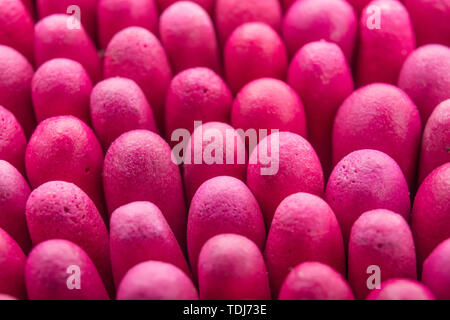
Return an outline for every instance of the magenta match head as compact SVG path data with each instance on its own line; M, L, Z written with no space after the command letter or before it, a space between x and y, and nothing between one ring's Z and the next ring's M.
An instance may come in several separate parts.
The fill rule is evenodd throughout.
M12 112L22 126L27 137L31 135L36 125L34 117L31 96L31 82L34 70L31 64L24 56L14 49L0 44L0 105Z
M12 47L23 54L32 64L34 60L33 43L34 23L33 19L25 4L20 0L0 0L0 44Z
M23 300L26 296L24 276L25 261L26 257L20 247L10 235L0 228L0 293L10 295Z
M172 160L172 154L169 145L158 135L152 132L144 130L136 130L124 134L114 141L106 154L103 170L103 181L104 191L109 213L121 206L136 201L149 201L158 206L174 233L182 248L185 244L186 224L186 212L183 187L179 168Z
M110 225L110 243L111 261L115 283L117 287L128 270L139 263L151 260L155 260L170 263L176 266L190 276L190 271L182 251L173 233L159 208L150 202L134 202L118 208L112 213Z
M282 28L283 38L290 55L292 56L304 45L310 42L323 39L337 43L343 51L348 61L352 61L353 52L355 44L357 31L357 17L352 7L347 1L335 0L302 0L294 3L287 12L284 18Z
M40 19L53 14L68 14L73 16L74 12L67 13L69 7L75 5L80 8L81 20L84 28L89 35L92 40L95 41L97 34L97 10L98 0L56 0L58 1L50 0L35 0L38 13Z
M450 237L437 246L426 259L423 265L422 281L433 293L436 298L440 300L450 300L450 271L448 267L450 262Z
M301 98L306 111L308 130L308 139L317 153L321 161L326 176L329 176L332 169L331 142L331 135L334 118L337 111L342 102L352 93L354 88L351 70L347 61L340 47L334 43L322 40L309 43L303 46L292 59L288 72L287 81L290 86L294 89Z
M284 281L280 291L279 300L355 300L351 289L344 276L329 266L319 262L304 262L293 269L289 274Z
M355 91L343 102L336 115L332 134L333 146L333 164L337 163L345 156L354 151L364 149L372 149L382 151L394 159L402 169L410 187L414 186L419 148L421 137L421 120L419 111L407 94L398 88L388 84L377 83L366 86Z
M126 132L138 129L143 129L158 132L152 109L140 87L132 80L118 77L114 77L99 82L93 89L90 99L90 110L93 127L101 142L106 151L113 141L121 135Z
M188 250L191 268L195 277L197 274L197 268L198 258L201 249L207 240L216 235L226 233L233 233L243 235L256 243L260 250L263 250L266 234L263 218L258 203L250 191L244 183L236 178L226 176L222 176L208 180L200 186L192 200L188 216L187 237Z
M418 261L421 264L436 246L443 241L450 237L450 163L448 162L434 170L425 178L419 188L415 198L412 213L412 227L417 249Z
M450 98L437 106L431 115L425 127L423 134L420 157L419 182L420 183L436 168L450 161Z
M219 176L230 176L245 181L246 171L246 166L248 157L243 139L233 127L227 124L218 122L209 122L196 129L192 134L188 143L184 157L184 164L183 169L185 190L189 202L201 184L210 179ZM200 144L196 141L200 139Z
M156 0L99 0L97 12L98 16L98 23L99 41L102 48L106 48L109 42L116 33L130 26L138 26L146 29L150 31L154 34L158 34L158 10Z
M187 129L191 134L194 129L194 121L201 121L204 123L214 121L229 123L232 101L232 95L227 85L221 77L211 70L206 68L192 68L181 72L172 79L167 94L165 110L165 119L166 139L170 141L169 144L173 144L172 137L172 133L178 129Z
M221 72L219 48L213 23L209 15L201 6L189 1L181 1L172 5L163 12L160 18L159 27L161 41L171 61L175 73L194 67L207 67L219 73Z
M225 72L226 78L233 92L236 93L246 84L253 80L264 77L270 77L278 79L285 79L288 61L285 45L275 30L265 23L255 22L244 24L239 27L231 34L226 43L224 50Z
M411 20L407 10L400 1L384 0L375 0L370 2L369 7L361 14L359 29L360 34L359 39L357 62L356 67L356 79L358 86L364 85L377 82L396 84L398 79L399 74L404 62L409 55L415 48L415 36ZM372 20L375 12L372 8L378 10L381 17L380 24L376 25Z
M401 215L405 220L409 220L410 212L410 197L407 182L400 168L394 160L386 154L379 151L365 149L353 152L347 156L337 164L330 176L326 189L326 200L336 215L341 227L344 238L344 244L347 245L350 234L351 227L361 214L367 211L381 208L385 208Z
M248 0L244 1L236 0L216 0L215 7L215 21L221 45L225 44L228 38L234 30L244 23L253 22L260 22L265 23L277 31L280 29L282 14L281 6L278 0L267 0L263 1L259 0Z
M172 73L169 61L163 48L157 37L147 30L141 27L129 27L115 34L106 49L104 63L104 78L108 78L116 76L128 78L133 80L141 87L154 111L156 121L161 129L163 126L164 106L166 93L172 77Z
M54 14L41 19L35 26L34 45L36 64L39 66L49 60L56 58L65 58L77 61L84 67L89 74L93 83L97 82L102 78L101 61L93 42L82 26L78 28L68 27L71 17L65 14Z
M408 279L391 279L382 283L380 289L375 289L371 292L367 298L367 300L435 300L435 298L430 290L425 286L421 283L414 280Z
M101 146L92 130L82 121L72 116L59 116L46 119L40 123L33 134L27 147L25 158L26 169L28 178L32 187L35 188L48 181L60 180L74 183L90 196L101 213L104 211L103 194L101 182L101 173L103 161L103 152Z
M26 216L28 227L33 245L35 245L49 239L65 239L73 242L85 250L94 262L103 278L109 290L112 288L112 279L109 255L109 236L104 222L102 218L91 199L79 188L75 185L71 183L59 181L54 181L43 184L32 192L26 204Z
M304 108L301 99L291 87L281 80L269 78L262 78L251 82L242 88L238 94L233 104L232 113L232 125L236 128L242 129L245 131L249 129L264 129L268 130L275 129L292 132L307 137L307 128Z
M192 282L184 272L173 265L168 263L157 261L148 261L137 265L128 271L119 286L117 296L117 300L198 300L198 293Z
M25 165L24 161L25 155L25 151L27 143L25 134L20 124L14 115L7 109L0 105L0 159L7 161L18 169L23 175L25 172Z
M41 243L34 247L27 259L25 270L25 278L28 296L29 300L109 300L109 297L101 278L94 264L86 252L76 244L66 240L52 239Z
M31 247L30 239L25 218L25 210L26 202L31 191L24 177L19 172L19 171L6 161L0 160L0 227L11 235L18 243L21 247L23 251L27 253Z
M33 105L37 121L40 122L50 117L62 115L72 115L84 121L85 123L90 124L89 105L89 99L92 89L92 82L88 74L82 65L76 61L62 58L57 58L44 63L36 72L33 77L31 86Z
M351 231L348 249L348 276L349 282L353 289L356 297L360 299L366 298L370 291L368 278L373 274L372 268L376 268L374 272L379 272L379 280L382 282L392 278L402 278L417 279L416 256L413 237L409 226L406 220L400 215L391 211L383 209L377 209L362 214L354 224Z
M200 300L270 300L270 290L268 277L263 257L259 249L254 242L243 236L235 234L222 234L209 239L203 246L199 256L198 269Z
M273 296L277 297L284 280L290 271L300 263L308 261L318 261L331 266L344 275L346 270L345 262L345 255L342 234L337 220L333 212L326 202L317 196L306 193L296 193L283 200L276 210L268 235L264 253L269 273Z
M261 141L253 151L250 156L247 171L247 184L259 203L264 214L266 225L270 226L275 211L280 203L289 195L300 192L305 192L321 196L323 195L324 181L323 173L319 159L312 147L307 140L296 134L289 132L281 132L279 133L273 133Z
M450 72L450 48L443 45L431 44L420 47L411 53L406 60L399 75L398 86L408 94L417 106L421 114L423 127L425 125L434 109L442 102L450 98L450 77L448 76Z

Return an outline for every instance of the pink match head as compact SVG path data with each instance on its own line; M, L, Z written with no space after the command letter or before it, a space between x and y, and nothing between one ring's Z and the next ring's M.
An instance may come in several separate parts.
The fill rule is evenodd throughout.
M198 269L200 300L270 300L270 290L268 276L263 257L259 249L254 242L243 236L235 234L222 234L209 239L202 248L199 256Z
M310 42L323 39L337 43L341 48L350 62L352 59L357 30L357 17L352 7L347 1L335 0L302 0L294 3L287 12L284 18L282 28L283 38L290 55L292 56L304 45Z
M27 137L29 137L35 128L35 121L32 104L31 95L31 82L34 70L31 64L24 56L14 49L0 44L0 105L12 112L22 126Z
M326 189L326 200L333 210L336 215L342 230L344 238L344 244L348 243L351 227L361 214L370 210L384 208L399 214L409 221L410 209L410 199L408 187L406 180L400 168L394 160L386 154L379 151L365 149L353 152L341 160L336 166L330 176Z
M46 62L37 70L33 77L31 88L34 109L37 121L40 122L50 117L62 115L72 115L84 121L85 123L90 124L89 105L89 99L92 89L92 82L88 74L82 65L76 61L62 58L57 58Z
M25 172L25 152L27 143L25 134L20 124L15 116L7 109L0 105L0 159L7 161L18 169L23 175Z
M293 269L286 278L280 291L279 300L355 300L351 289L343 275L327 265L319 262L304 262Z
M186 230L186 213L184 195L180 171L178 167L173 161L170 147L160 136L152 132L144 130L134 130L122 135L112 143L105 157L103 172L103 183L105 197L110 214L119 207L134 201L149 201L158 206L174 233L181 246L184 247Z
M233 127L245 130L252 129L258 130L263 129L269 130L275 129L292 132L300 135L306 137L307 129L305 113L301 99L291 87L281 80L269 78L261 78L253 81L243 87L239 92L233 104L231 116Z
M414 280L408 279L391 279L382 283L380 289L376 289L371 292L367 298L367 300L435 300L435 298L430 290L421 283Z
M26 202L31 191L25 178L21 175L19 171L6 161L0 159L0 228L9 233L21 247L23 251L27 253L31 247L31 244L25 217L25 210Z
M243 182L235 178L226 176L222 176L208 180L200 186L192 200L189 212L187 231L187 241L190 264L195 277L197 274L197 268L198 258L201 249L207 240L216 235L226 233L233 233L242 235L253 241L262 251L264 244L266 235L263 217L258 204L251 192Z
M362 149L372 149L381 151L387 154L395 160L401 168L408 182L409 186L413 187L415 181L417 161L421 137L421 121L420 114L417 108L405 92L391 85L378 83L363 87L354 92L343 102L336 115L332 134L333 146L333 164L337 163L345 156L354 151Z
M277 296L284 280L291 270L300 263L308 261L318 261L331 266L344 275L346 270L345 261L345 254L342 235L338 222L333 212L326 202L317 196L306 193L297 193L289 196L281 202L276 211L270 228L264 253L271 282L273 296Z
M103 147L107 150L113 141L117 139L120 135L126 132L138 129L143 129L152 131L157 133L158 129L154 118L153 111L144 94L140 87L132 80L125 78L115 77L100 81L94 88L90 97L90 113L94 129L99 138L102 143Z
M198 300L198 293L192 282L184 272L173 265L168 263L157 261L148 261L139 264L129 270L123 279L118 289L117 296L117 300Z
M0 227L0 292L9 295L22 299L26 297L24 274L25 263L26 257L20 247L12 237Z
M349 282L353 289L356 297L363 300L369 293L370 288L368 287L369 279L372 273L371 268L379 272L379 279L380 283L392 278L402 278L417 279L416 256L413 237L409 226L406 220L400 215L391 211L383 209L379 209L366 212L359 217L354 224L351 230L348 251L348 276Z
M448 267L450 262L450 239L447 239L437 246L431 253L424 262L422 276L422 281L433 293L436 298L440 300L450 300L450 271Z
M111 214L110 231L110 242L111 262L115 283L117 287L128 270L139 263L151 260L161 261L173 264L190 276L190 271L182 251L170 227L166 221L163 214L157 206L149 202L133 202L117 209Z
M219 47L213 23L207 12L199 5L193 2L187 1L180 1L172 5L161 14L159 25L161 41L169 57L175 73L194 67L207 67L219 73L221 72Z
M286 50L282 40L276 32L269 25L260 22L244 23L234 31L227 40L224 50L225 72L226 78L233 92L237 93L243 86L253 80L264 77L272 77L278 79L283 79L285 78L288 61Z
M25 278L28 296L29 300L109 300L109 297L101 278L94 264L86 252L76 244L66 240L52 239L41 243L34 247L27 259L25 269Z

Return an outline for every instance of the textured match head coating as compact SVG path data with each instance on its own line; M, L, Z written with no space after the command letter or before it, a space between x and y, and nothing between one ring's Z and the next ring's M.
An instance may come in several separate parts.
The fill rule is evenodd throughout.
M202 247L207 240L216 235L226 233L233 233L242 235L253 241L262 251L264 244L266 235L263 217L258 204L251 192L243 182L233 177L222 176L208 180L200 186L191 202L188 219L187 234L188 250L191 268L194 275L197 275L197 268L198 256Z
M437 168L428 175L422 183L415 197L412 213L412 227L417 248L418 262L421 264L425 259L438 244L450 237L450 163L447 163Z
M416 256L413 237L409 226L406 220L398 214L388 210L382 209L378 209L366 212L357 219L352 228L349 242L348 253L348 276L349 282L353 289L356 297L360 299L366 298L370 291L368 287L368 278L374 271L369 268L376 266L381 283L382 282L392 278L404 278L417 279Z
M408 279L391 279L382 283L380 289L375 289L368 295L367 300L435 300L435 298L430 290L425 286L421 283L414 280Z
M435 108L435 109L428 120L423 133L420 158L419 179L419 184L436 168L446 163L450 162L450 99L448 99Z
M26 296L25 284L24 277L24 270L26 257L20 247L12 237L7 232L0 228L0 293L7 294L23 300Z
M156 121L161 128L163 124L164 105L166 93L172 77L172 73L170 65L164 49L158 39L149 31L140 27L130 27L116 33L108 45L105 53L104 66L104 78L118 76L128 78L133 80L141 87L154 111Z
M159 24L159 28L161 41L170 59L175 73L194 67L206 67L220 73L221 72L220 61L220 56L218 44L213 23L207 12L200 6L192 2L186 1L181 1L172 5L162 13Z
M248 0L244 1L238 0L216 0L215 7L215 21L221 45L224 44L229 36L236 28L245 23L250 22L262 22L267 24L275 30L279 30L281 25L282 13L281 7L279 1L275 0Z
M286 50L282 40L276 32L268 24L257 22L243 24L239 27L231 34L226 43L224 50L225 72L226 78L233 92L237 93L243 86L253 80L264 77L270 77L278 79L284 79L286 72L288 61Z
M437 43L450 46L450 2L439 0L403 0L404 3L409 13L414 24L416 38L419 45L433 43Z
M366 86L354 92L343 102L336 115L332 134L333 146L333 164L337 163L345 156L354 151L362 149L372 149L382 151L394 159L402 170L410 186L414 185L417 161L421 137L421 117L417 108L408 96L401 90L391 85L378 83Z
M117 300L198 300L198 293L191 280L183 271L171 264L158 261L148 261L138 264L129 270L119 285L117 293Z
M31 86L33 105L37 121L40 122L50 117L62 115L73 115L84 121L85 123L90 124L89 105L89 99L92 89L92 82L88 74L82 65L76 61L62 58L57 58L44 63L36 72L33 77Z
M201 184L210 179L219 176L230 176L245 181L246 171L246 165L248 157L244 141L237 131L231 126L227 124L218 122L209 122L196 129L192 134L188 143L184 157L184 164L183 169L185 190L188 201L190 201Z
M429 117L436 107L442 102L450 98L450 64L450 48L442 45L433 44L422 46L411 53L405 62L399 76L398 86L408 94L417 106L421 114L423 127L425 125Z
M52 239L41 243L34 247L27 259L25 269L25 278L28 296L29 300L109 300L109 297L101 278L92 260L84 250L76 244L66 240Z
M173 264L190 276L190 271L182 251L173 233L159 208L149 202L134 202L118 208L111 214L110 231L110 242L111 262L116 288L128 270L139 263L151 260L161 261Z
M348 60L352 60L357 30L357 17L352 7L347 1L335 0L302 0L294 3L287 12L284 18L282 29L283 38L290 55L292 56L304 45L313 41L317 41L322 39L336 43L340 46Z
M321 161L326 176L329 176L332 169L331 142L331 135L333 123L336 112L343 101L353 90L354 86L351 71L347 61L342 51L339 46L333 43L322 40L304 45L297 53L294 57L289 68L287 82L300 96L306 111L308 131L308 139L317 153Z
M245 130L252 129L258 130L263 129L269 130L274 129L292 132L300 135L306 137L307 129L305 113L301 99L291 87L281 80L269 78L262 78L251 82L242 88L234 101L232 109L232 125L236 128Z
M450 237L437 246L426 259L423 265L422 281L433 293L438 300L450 300L450 271L449 267L450 261Z
M168 144L158 135L152 132L144 130L136 130L124 134L114 141L106 154L103 169L103 181L104 191L109 213L121 206L136 201L149 201L155 204L161 210L183 249L185 243L186 223L186 213L184 195L180 171L177 165L172 161L171 150Z
M320 196L323 196L324 180L323 173L319 159L309 142L300 136L296 134L288 132L282 132L278 133L274 133L263 139L251 153L247 170L247 184L259 203L264 214L266 225L270 226L274 213L280 202L290 195L299 192L306 192Z
M31 82L34 70L32 66L23 55L14 49L0 44L0 105L11 111L22 126L27 137L29 137L35 128L35 121L32 104L31 95Z
M101 173L103 161L103 152L101 146L92 130L82 121L72 116L59 116L46 119L38 125L29 142L26 150L25 161L27 176L32 187L35 188L45 182L57 180L71 182L75 184L91 197L102 215L104 210L102 185L101 184Z
M98 23L99 41L102 48L106 48L109 42L116 33L130 26L138 26L146 29L150 31L154 34L158 34L158 8L155 0L98 0Z
M113 141L122 134L129 131L137 129L143 129L158 132L152 109L147 100L145 95L139 86L132 80L118 77L114 77L99 82L94 88L90 97L90 111L93 127L103 146L107 150Z
M28 252L31 246L30 238L28 232L25 217L25 208L26 202L31 191L24 177L19 172L19 171L6 161L0 160L0 227L11 235L18 243L24 252Z
M285 279L279 295L279 300L355 300L351 289L343 275L339 273L328 265L318 262L304 262L293 269Z
M31 14L21 0L0 0L0 44L14 48L21 53L32 63L34 59L33 54L33 45L34 23Z
M332 172L326 188L326 200L333 210L336 215L341 227L344 238L344 243L347 244L350 234L351 227L361 214L367 211L380 208L385 208L401 215L407 220L409 220L410 210L410 200L408 186L404 176L400 168L394 160L386 154L379 151L365 149L353 152L341 160L336 166Z
M80 62L89 74L93 83L95 83L101 79L102 75L100 58L92 41L81 25L80 28L68 28L71 17L64 14L54 14L40 20L35 26L34 45L35 60L38 66L49 60L56 58L66 58Z
M88 32L91 39L95 41L97 33L97 6L98 0L35 0L38 13L40 19L41 19L52 14L66 14L73 15L75 11L67 11L73 5L77 5L80 9L80 13L81 21L85 30Z
M187 129L191 134L194 129L194 121L201 121L204 123L214 121L229 123L232 101L232 95L227 85L222 78L211 70L206 68L192 68L181 72L173 78L170 84L166 99L165 114L165 119L166 139L170 141L169 144L173 144L172 137L172 133L178 129Z
M342 234L337 220L333 212L324 200L315 195L304 193L296 193L283 200L276 210L269 232L264 253L269 273L272 288L273 296L277 296L284 280L292 268L303 262L310 261L317 261L330 265L340 273L345 275L345 255Z
M222 234L209 239L202 248L199 256L198 269L200 300L270 300L271 296L270 292L269 281L263 257L259 249L254 242L243 236L235 234Z
M404 62L408 56L415 48L415 39L413 27L407 10L401 2L389 0L375 0L369 3L380 12L380 26L376 25L372 20L375 11L369 10L363 12L360 19L358 53L356 71L356 77L358 86L376 82L397 84L398 76Z
M102 218L91 199L79 188L75 184L59 181L54 181L43 184L32 192L26 204L26 216L28 227L33 245L51 239L65 239L73 242L81 247L91 258L94 262L103 278L108 289L112 289L112 277L109 256L109 236L104 222Z
M25 166L24 162L26 145L27 145L26 137L20 124L14 115L7 109L0 105L0 159L7 161L14 166L23 174L25 173Z

